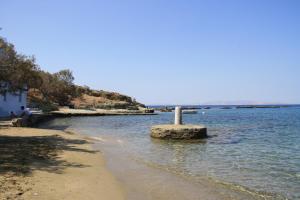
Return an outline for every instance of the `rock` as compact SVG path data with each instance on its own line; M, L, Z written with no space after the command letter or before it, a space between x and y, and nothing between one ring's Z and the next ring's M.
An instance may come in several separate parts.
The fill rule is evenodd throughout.
M196 114L199 112L196 110L182 110L182 114Z
M195 125L156 125L151 128L151 137L155 138L166 139L177 139L181 140L186 139L198 139L207 138L207 128L203 126Z
M22 127L22 118L16 118L12 120L12 123L14 127Z

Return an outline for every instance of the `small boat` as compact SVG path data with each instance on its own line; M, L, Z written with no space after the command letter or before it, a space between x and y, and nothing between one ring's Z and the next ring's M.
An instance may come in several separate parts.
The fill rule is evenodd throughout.
M185 114L196 114L199 112L196 110L183 110L182 113Z

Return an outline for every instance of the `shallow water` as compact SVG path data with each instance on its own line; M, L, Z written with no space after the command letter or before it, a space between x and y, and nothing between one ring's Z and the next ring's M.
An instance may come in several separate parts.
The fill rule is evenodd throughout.
M196 115L184 115L184 123L203 124L208 127L208 133L211 137L207 139L193 142L167 141L156 140L149 137L150 126L158 124L173 123L173 113L163 113L156 116L116 116L94 117L78 117L58 119L49 122L45 125L56 128L67 128L94 137L102 138L102 142L106 140L116 142L121 147L115 146L112 151L107 147L108 153L130 158L146 165L168 171L190 179L196 182L202 182L204 177L227 186L235 190L244 190L253 194L269 196L276 198L300 199L300 108L292 107L288 108L268 109L238 109L224 110L220 109L202 110Z

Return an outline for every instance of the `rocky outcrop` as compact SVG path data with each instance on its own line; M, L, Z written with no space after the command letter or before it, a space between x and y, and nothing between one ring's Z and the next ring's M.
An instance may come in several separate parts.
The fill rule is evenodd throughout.
M89 94L84 94L81 96L72 100L72 104L73 104L75 109L122 109L135 110L139 110L139 107L145 107L144 105L132 100L128 97L123 95L119 95L119 96L115 93L111 93L115 95L108 96L107 94L109 93L103 93L107 95L106 96L104 95L100 96L101 92L97 95L93 93ZM96 95L97 96L92 96L92 95Z
M182 140L187 139L199 139L206 138L207 136L207 128L203 126L193 125L156 125L151 128L151 137L155 138L164 139L178 139Z
M17 118L11 120L12 126L17 127L33 127L44 121L46 121L54 118L54 116L50 114L33 114L29 117Z

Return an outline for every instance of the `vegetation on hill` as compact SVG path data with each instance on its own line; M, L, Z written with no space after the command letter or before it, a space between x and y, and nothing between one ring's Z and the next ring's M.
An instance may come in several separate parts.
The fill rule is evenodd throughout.
M44 71L37 65L34 56L26 56L18 53L15 49L13 44L9 43L3 38L0 37L0 93L8 92L16 92L24 89L28 89L28 99L30 106L40 108L46 111L55 110L59 106L68 106L76 108L83 108L88 109L99 108L110 109L114 108L131 109L137 109L144 106L128 96L113 92L110 92L93 90L86 86L79 86L74 84L74 77L71 71L67 69L52 74Z
M40 83L39 73L40 69L35 62L35 58L27 56L17 53L13 45L7 42L2 38L0 36L0 82L1 84L0 91L3 92L8 89L11 91L16 91L24 87L25 85L29 87L37 87ZM7 84L9 84L9 88L7 88Z
M102 91L93 90L87 87L83 87L77 86L77 89L81 95L79 95L71 101L75 108L80 108L87 109L91 108L106 109L131 109L135 110L139 107L145 107L144 105L137 102L133 99L131 97L114 92L109 92L101 90Z

